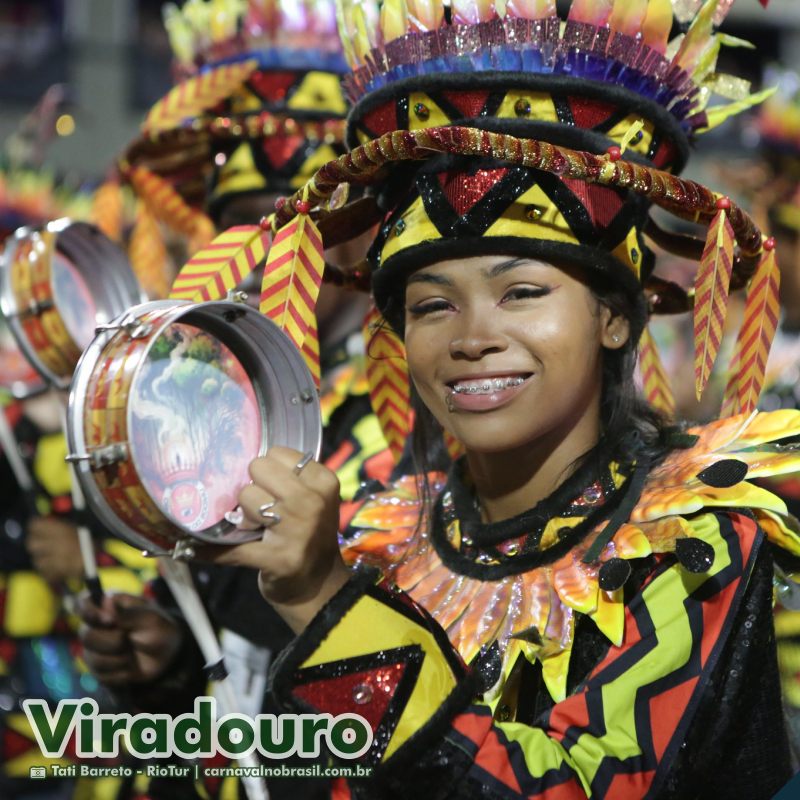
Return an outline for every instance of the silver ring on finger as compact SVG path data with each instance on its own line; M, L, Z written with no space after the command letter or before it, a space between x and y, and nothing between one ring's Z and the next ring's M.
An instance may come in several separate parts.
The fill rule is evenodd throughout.
M296 475L300 475L302 471L313 459L314 455L312 451L307 451L302 457L294 467L294 472Z
M277 501L270 501L261 505L258 510L261 517L265 522L264 523L265 527L270 527L277 524L281 521L281 515L273 510Z

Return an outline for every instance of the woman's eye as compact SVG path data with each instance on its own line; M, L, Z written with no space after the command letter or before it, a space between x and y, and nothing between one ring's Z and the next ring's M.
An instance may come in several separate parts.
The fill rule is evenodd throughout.
M418 317L449 310L453 305L447 301L442 299L436 299L432 300L428 300L409 305L407 309L410 314Z
M532 286L519 286L510 288L505 294L501 302L529 299L542 297L550 293L550 288Z

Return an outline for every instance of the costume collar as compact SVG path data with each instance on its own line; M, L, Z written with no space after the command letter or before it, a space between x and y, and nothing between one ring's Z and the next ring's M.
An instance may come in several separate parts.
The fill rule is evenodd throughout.
M753 513L769 539L779 547L800 555L800 536L781 499L749 480L800 471L800 449L775 445L775 440L800 434L800 411L782 411L727 418L687 432L684 449L677 449L651 471L638 503L593 564L583 559L604 531L602 523L556 561L523 572L491 580L460 574L444 563L432 541L431 526L419 520L423 507L419 476L404 476L387 491L370 497L351 522L356 534L342 545L347 562L379 566L388 577L420 603L439 623L466 662L472 661L484 646L497 642L503 655L503 675L507 675L518 655L541 661L543 679L554 701L564 700L577 612L589 616L612 644L621 646L626 628L623 588L608 589L603 586L603 572L629 566L627 562L655 555L674 554L689 573L708 570L705 534L689 523L690 514L717 509L745 509ZM446 489L448 477L440 473L427 476L430 488L436 495ZM551 529L557 530L565 523L555 520ZM552 534L545 528L541 541Z
M625 495L632 466L620 467L613 462L598 469L595 459L590 457L554 492L534 507L510 519L494 523L482 523L475 493L464 481L464 459L457 461L450 472L447 483L436 502L431 520L431 540L443 562L457 573L487 580L494 580L554 563L612 515Z

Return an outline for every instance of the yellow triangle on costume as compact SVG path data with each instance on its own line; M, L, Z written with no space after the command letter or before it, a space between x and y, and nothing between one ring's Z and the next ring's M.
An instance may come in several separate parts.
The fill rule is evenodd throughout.
M382 252L382 260L386 260L396 253L406 248L424 241L438 240L443 237L428 216L421 199L417 198L402 217L403 225L396 224L394 231L389 235Z
M230 155L226 162L219 170L218 181L214 191L215 195L253 191L264 191L267 187L267 182L265 178L256 166L250 142L244 142Z
M311 110L322 110L336 114L347 114L347 107L343 95L339 76L332 73L312 71L305 75L299 85L295 88L287 102L287 106L292 109Z
M649 153L653 138L653 134L655 127L653 123L646 120L637 114L633 114L618 123L606 134L609 139L615 142L623 142L631 129L640 127L641 137L637 139L638 133L626 141L624 152L632 151L645 156Z
M409 94L408 105L408 129L411 131L449 125L451 121L450 117L424 92L413 92ZM420 113L416 110L418 106L424 106L425 111Z
M599 589L598 594L597 610L589 615L603 634L616 646L621 646L624 635L625 607L623 600L623 589L610 592Z
M561 702L566 698L568 673L572 647L571 640L569 646L557 653L542 660L542 677L550 695L556 702ZM571 621L572 628L575 621Z
M239 115L258 112L262 111L264 106L264 100L243 84L242 87L229 98L231 115Z
M522 116L539 121L558 123L559 119L552 96L546 93L529 92L523 89L513 89L506 94L495 115L500 118L518 118ZM530 104L530 113L521 116L517 111L517 105L519 101Z
M484 236L513 236L577 244L577 239L563 214L539 185L535 184L522 195L489 227ZM536 216L531 215L534 211Z
M631 227L624 241L613 250L613 255L623 263L628 266L637 278L640 278L641 265L642 259L642 249L638 232L635 227Z

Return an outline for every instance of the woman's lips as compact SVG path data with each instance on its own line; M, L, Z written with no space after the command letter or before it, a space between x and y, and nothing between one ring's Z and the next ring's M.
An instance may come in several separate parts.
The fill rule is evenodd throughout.
M495 410L509 402L522 391L531 377L532 373L521 374L497 375L453 381L449 385L450 389L447 398L448 407L454 411L478 412Z

